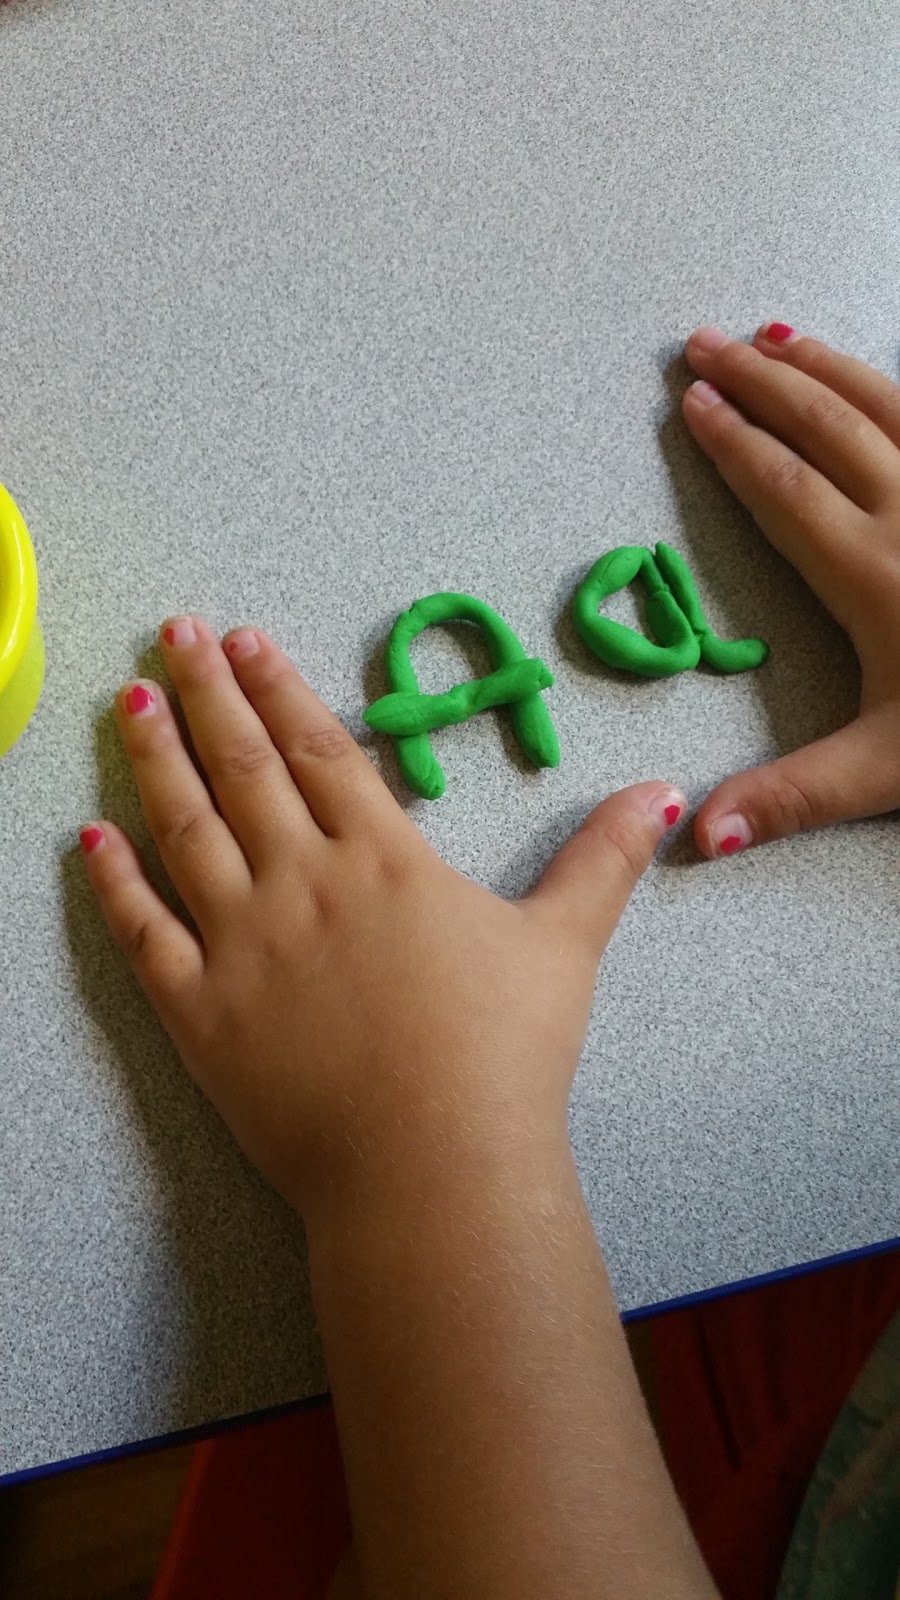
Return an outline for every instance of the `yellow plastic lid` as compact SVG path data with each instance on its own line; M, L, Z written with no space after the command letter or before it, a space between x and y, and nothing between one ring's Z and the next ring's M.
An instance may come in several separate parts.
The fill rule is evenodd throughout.
M18 738L32 715L42 688L44 663L42 638L36 619L38 584L36 561L26 525L16 504L0 484L0 756Z

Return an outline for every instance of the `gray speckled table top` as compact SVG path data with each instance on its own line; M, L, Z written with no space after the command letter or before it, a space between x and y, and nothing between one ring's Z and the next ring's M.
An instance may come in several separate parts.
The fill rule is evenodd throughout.
M678 422L679 342L702 319L747 335L765 315L783 316L894 371L900 323L900 161L896 0L827 5L755 0L359 0L20 0L0 14L0 475L24 509L38 551L49 674L38 718L0 768L0 1470L10 1471L268 1405L322 1389L299 1227L249 1170L186 1078L100 926L72 849L78 823L102 810L142 833L108 710L115 688L136 666L153 671L152 636L165 613L197 607L220 627L251 619L272 630L355 731L379 677L376 654L395 612L431 588L464 588L495 604L558 675L550 702L565 753L559 773L526 774L511 757L493 715L438 736L449 792L414 815L453 863L504 892L517 892L598 796L633 779L671 777L697 800L726 773L835 728L854 706L855 664L839 632L716 481ZM804 838L717 866L699 862L683 838L648 873L609 953L571 1114L580 1169L623 1307L644 1304L891 1237L898 1229L898 824L889 818ZM714 625L770 639L772 661L757 675L634 683L604 672L577 643L564 611L575 581L607 547L663 537L690 559ZM467 658L460 640L432 635L417 648L425 687L443 685Z

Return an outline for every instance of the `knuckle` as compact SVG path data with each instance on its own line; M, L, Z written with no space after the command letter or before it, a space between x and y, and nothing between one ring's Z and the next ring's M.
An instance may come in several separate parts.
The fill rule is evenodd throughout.
M253 777L270 766L275 754L273 746L269 743L252 736L244 739L234 741L217 753L213 763L216 776L225 780Z
M803 414L806 423L817 429L833 430L837 428L851 429L857 419L855 413L841 398L832 391L826 389L810 398L804 405Z
M202 812L194 808L186 808L173 810L153 828L154 837L161 851L175 853L194 849L202 832L203 820Z
M308 893L308 900L310 920L313 927L319 934L332 930L346 923L347 901L341 885L323 878L311 886Z
M139 964L146 950L150 934L149 922L142 919L129 925L121 931L120 942L124 953L131 964L135 965Z
M347 756L356 746L348 732L339 724L324 722L307 728L293 739L291 749L291 759L300 761L315 759L328 761Z
M871 413L876 421L890 437L900 442L900 386L889 382L883 390L879 392L877 410Z
M800 785L785 775L780 774L770 778L766 800L767 809L777 826L779 832L807 831L817 826L817 811L814 801Z
M768 464L762 473L762 485L774 498L792 498L804 489L809 480L809 468L800 458L789 455L777 458Z
M623 825L613 824L606 827L606 842L613 864L621 870L623 876L629 881L636 880L643 872L646 862L646 854L641 837L633 830Z
M367 867L377 888L395 896L401 896L416 879L421 871L421 861L417 851L413 852L405 848L384 848L368 853Z

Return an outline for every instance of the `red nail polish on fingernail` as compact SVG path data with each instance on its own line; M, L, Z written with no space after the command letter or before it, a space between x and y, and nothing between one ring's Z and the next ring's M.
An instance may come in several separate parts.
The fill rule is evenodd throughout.
M175 629L171 626L164 628L163 637L166 643L171 646L175 643Z
M687 802L685 798L676 798L677 792L669 788L668 792L656 793L650 801L649 811L654 823L659 837L668 829L672 827L684 812Z
M147 711L155 702L155 697L144 685L136 685L127 692L125 699L125 708L130 715L137 715Z
M94 826L88 826L81 830L79 836L81 846L85 855L92 855L105 841L105 837L101 828Z
M771 342L778 344L784 343L791 338L795 331L793 327L783 322L773 322L768 325L764 336Z
M244 660L258 653L260 649L259 637L253 628L244 628L235 631L233 635L224 646L231 660Z
M720 816L712 824L709 831L710 845L715 856L728 856L743 850L753 842L753 832L745 816L737 811Z

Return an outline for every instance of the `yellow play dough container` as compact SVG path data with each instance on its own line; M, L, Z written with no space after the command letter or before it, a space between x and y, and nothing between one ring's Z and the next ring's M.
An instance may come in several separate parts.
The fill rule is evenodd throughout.
M26 525L17 506L0 484L0 757L7 752L27 726L39 699L44 678L44 645L36 614L38 587L36 561Z

